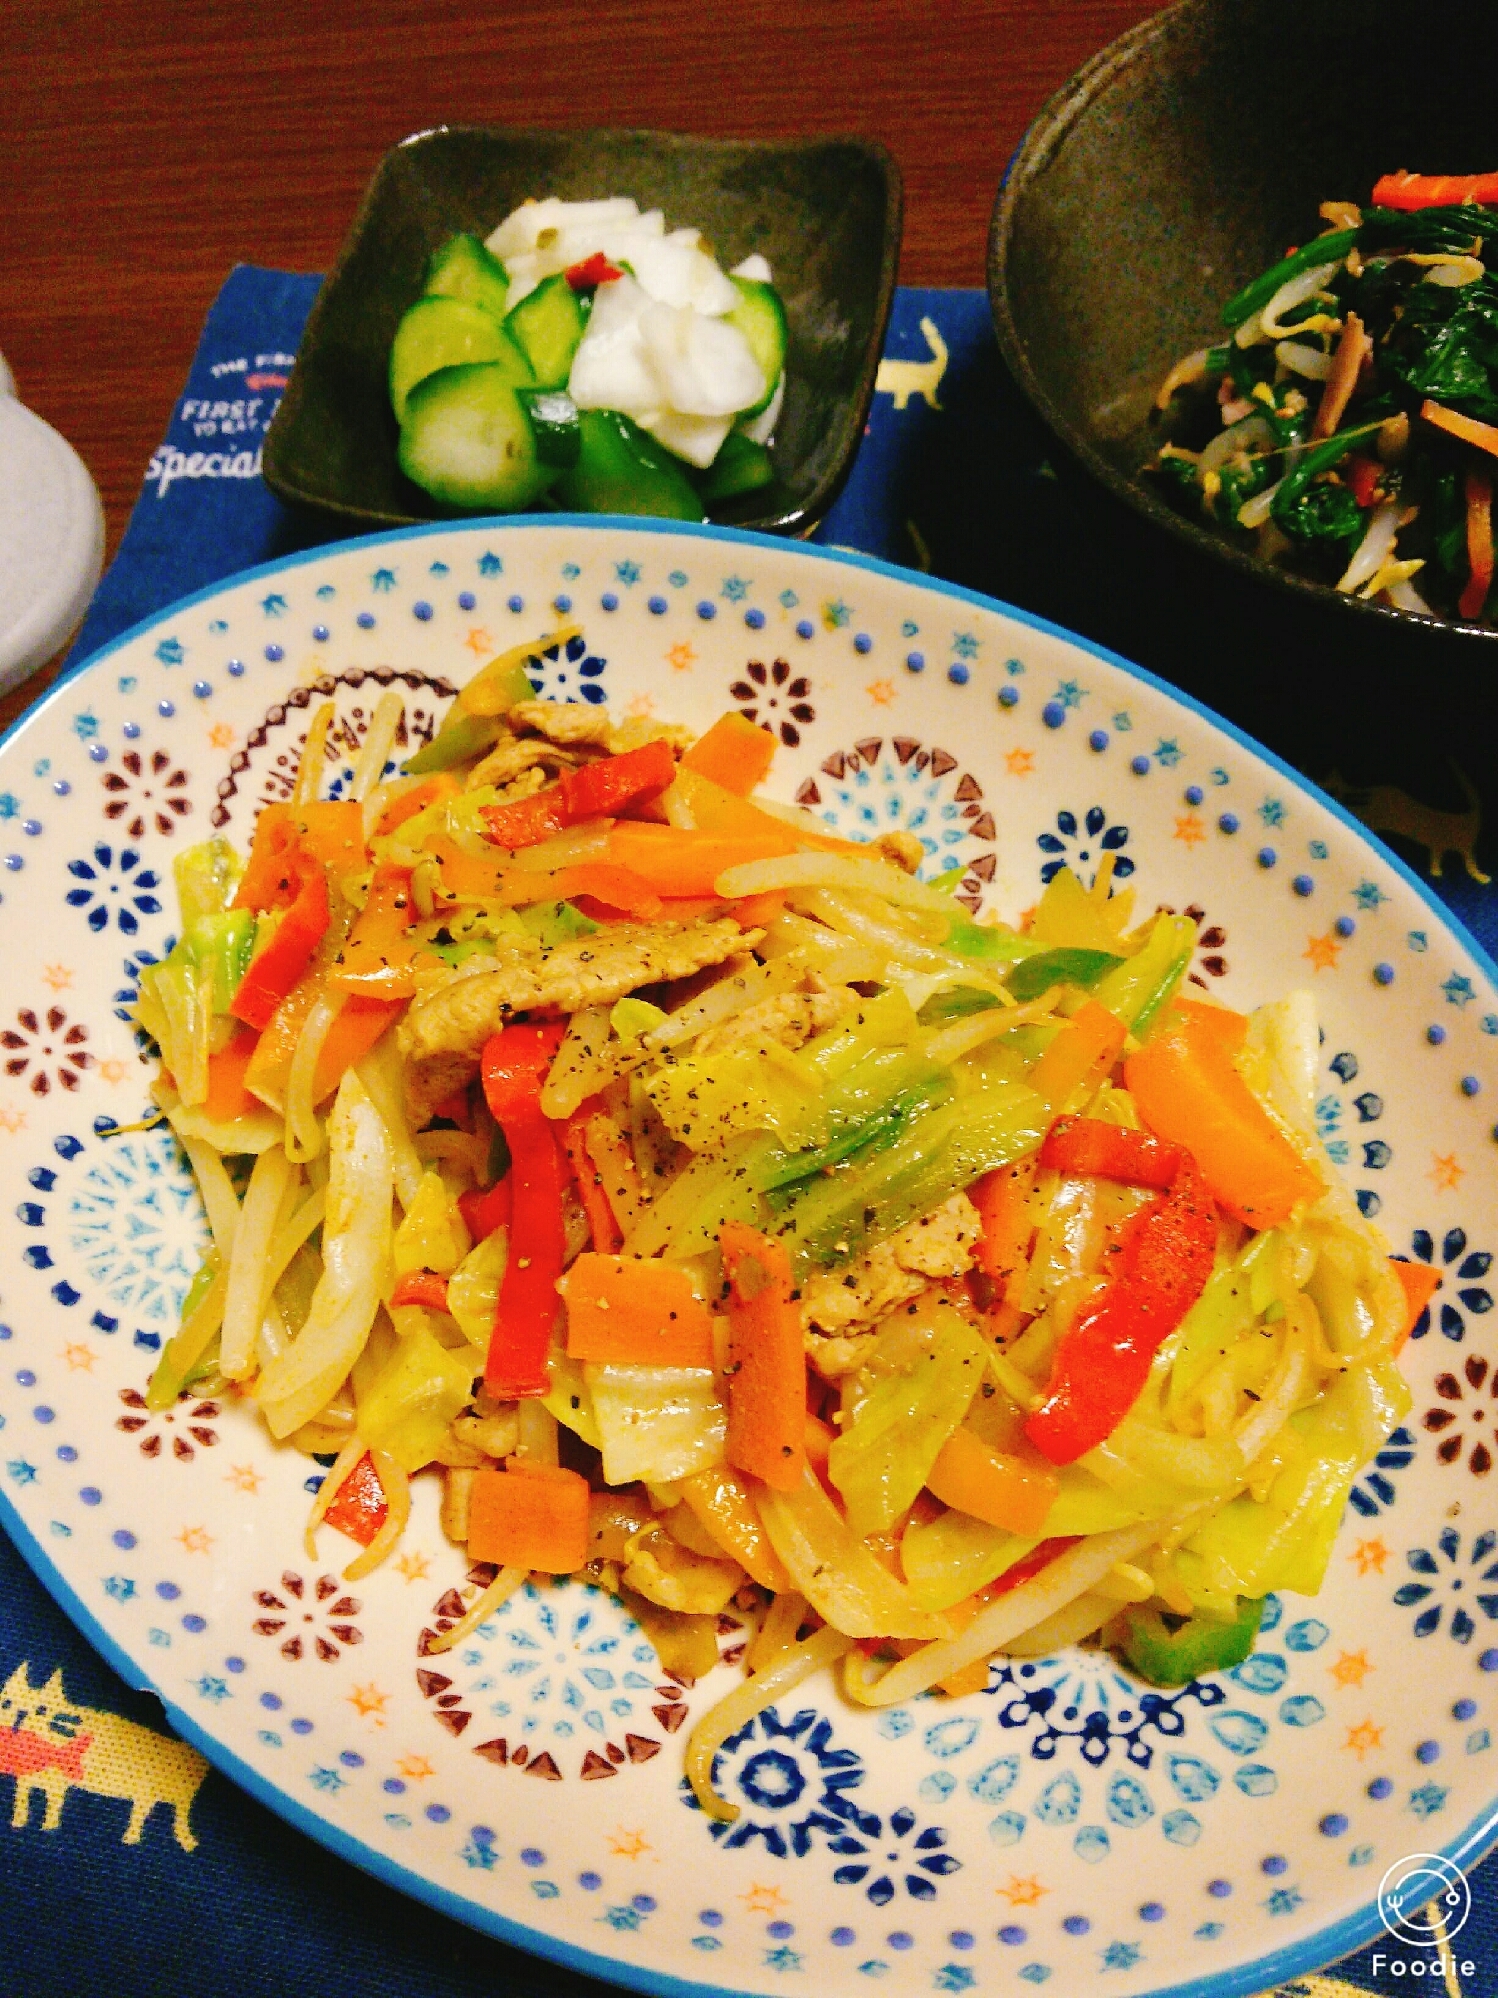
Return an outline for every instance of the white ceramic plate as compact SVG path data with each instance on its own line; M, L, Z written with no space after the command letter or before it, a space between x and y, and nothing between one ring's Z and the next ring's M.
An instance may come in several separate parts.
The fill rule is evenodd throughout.
M1490 968L1400 866L1289 770L1162 686L1062 633L975 597L870 562L724 532L563 520L440 527L318 551L194 598L120 641L56 691L0 750L0 1268L0 1516L57 1599L128 1680L159 1692L176 1727L236 1780L333 1849L437 1907L558 1960L648 1991L967 1990L1245 1993L1334 1958L1379 1931L1374 1895L1385 1870L1420 1850L1470 1865L1498 1830L1498 1518L1492 1470L1498 1402L1486 1328L1497 1211L1498 1001ZM773 783L850 834L913 826L939 862L964 861L967 896L1016 916L1062 860L1088 880L1106 850L1142 900L1201 912L1197 982L1243 1007L1309 983L1325 1022L1320 1126L1358 1195L1398 1251L1439 1265L1443 1284L1406 1360L1415 1411L1357 1486L1321 1597L1271 1602L1257 1652L1239 1671L1169 1694L1148 1693L1094 1653L995 1670L986 1694L872 1715L815 1682L728 1746L720 1774L740 1820L713 1826L682 1797L683 1729L730 1681L732 1666L683 1695L612 1600L575 1585L522 1594L453 1655L424 1660L421 1638L473 1594L424 1479L401 1555L349 1590L334 1578L355 1549L326 1530L315 1563L301 1549L309 1467L230 1400L149 1418L139 1398L205 1234L184 1169L162 1133L103 1134L141 1114L147 1072L127 1015L140 963L173 934L172 857L218 827L244 843L259 805L286 790L313 698L332 691L345 727L327 776L337 782L380 687L397 684L421 733L483 659L569 611L583 620L588 645L548 663L543 692L705 725L728 705L771 727L781 742Z

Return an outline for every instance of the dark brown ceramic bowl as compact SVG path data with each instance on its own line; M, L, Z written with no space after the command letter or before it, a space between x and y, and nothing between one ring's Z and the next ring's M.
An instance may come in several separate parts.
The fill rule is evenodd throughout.
M988 280L998 339L1008 365L1047 423L1099 480L1149 520L1211 558L1299 597L1344 604L1350 616L1441 632L1442 639L1492 645L1498 631L1452 624L1364 602L1274 566L1174 510L1140 469L1161 439L1149 420L1153 394L1174 360L1223 336L1220 305L1315 227L1323 199L1366 201L1375 178L1389 170L1476 172L1494 165L1493 77L1498 73L1498 8L1471 0L1430 0L1414 12L1392 0L1184 0L1111 44L1050 100L1026 136L997 199L990 237Z
M527 196L585 199L624 195L665 212L668 226L700 227L726 269L756 250L769 258L790 322L786 396L772 451L775 483L713 512L737 527L809 533L840 491L863 433L893 294L901 230L901 184L895 161L875 142L851 139L756 143L648 132L442 128L413 136L386 154L307 323L292 379L263 446L265 482L284 501L339 516L358 531L440 518L442 510L400 472L396 460L397 428L387 393L388 354L398 321L421 290L427 257L457 230L485 236Z

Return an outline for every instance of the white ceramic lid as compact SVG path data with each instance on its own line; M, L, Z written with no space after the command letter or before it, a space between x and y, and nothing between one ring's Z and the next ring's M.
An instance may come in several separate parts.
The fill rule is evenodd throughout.
M104 546L104 519L99 495L81 458L55 430L15 399L6 365L0 358L0 693L7 691L52 658L74 630L100 577Z

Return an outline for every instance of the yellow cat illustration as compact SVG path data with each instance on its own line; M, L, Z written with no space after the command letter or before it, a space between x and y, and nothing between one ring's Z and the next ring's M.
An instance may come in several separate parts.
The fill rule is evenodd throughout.
M81 1706L68 1700L59 1668L42 1687L31 1686L27 1661L21 1661L0 1690L0 1774L13 1776L16 1788L10 1826L18 1830L27 1827L33 1791L41 1790L45 1806L41 1830L57 1831L68 1789L78 1787L97 1795L128 1800L131 1807L123 1843L139 1843L147 1818L158 1803L171 1807L175 1839L186 1852L197 1848L189 1823L190 1807L206 1772L206 1761L191 1747L110 1712Z

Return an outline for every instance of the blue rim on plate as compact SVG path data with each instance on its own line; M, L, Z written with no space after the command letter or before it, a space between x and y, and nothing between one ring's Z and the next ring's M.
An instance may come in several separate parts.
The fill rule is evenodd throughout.
M1498 968L1416 875L1347 812L1286 763L1200 703L1116 655L1020 609L886 563L837 550L789 549L783 541L730 529L559 516L420 526L304 552L258 567L196 593L137 625L88 659L72 665L38 707L0 738L0 749L59 701L80 676L95 671L141 636L231 587L283 575L356 549L362 554L473 528L514 537L532 531L670 536L737 545L836 569L862 571L999 615L1087 655L1203 720L1278 773L1285 783L1333 816L1426 906L1481 971L1498 984ZM690 1980L582 1948L466 1899L368 1846L301 1804L243 1760L159 1689L99 1621L61 1572L7 1495L0 1490L0 1518L29 1565L65 1613L124 1679L161 1698L172 1726L217 1768L288 1821L361 1868L442 1912L565 1966L619 1984L674 1997L737 1989L716 1979ZM1156 1989L1156 1998L1232 1998L1320 1967L1376 1937L1384 1926L1372 1900L1334 1923L1252 1961ZM1475 1864L1498 1838L1497 1800L1439 1848L1440 1856L1465 1869Z

